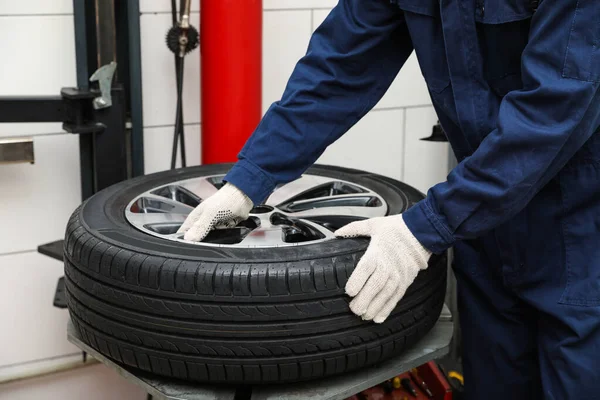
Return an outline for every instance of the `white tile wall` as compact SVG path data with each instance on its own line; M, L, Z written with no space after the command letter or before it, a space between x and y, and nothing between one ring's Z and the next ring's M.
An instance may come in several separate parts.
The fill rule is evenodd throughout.
M66 326L68 319L68 314L67 310L55 308L52 304L58 278L63 276L63 266L61 262L33 252L22 254L0 255L0 315L2 319L2 326L10 329L0 329L0 371L3 366L22 363L69 354L77 353L78 349L66 340Z
M0 95L59 95L61 87L76 85L73 17L69 15L50 15L48 16L0 16L0 47L6 56L2 62L2 72L0 76ZM0 137L26 135L38 133L61 132L60 124L0 124ZM7 1L0 2L0 15L19 11L19 13L35 9L37 5L47 10L56 8L49 6L50 2L36 0L34 5L27 2ZM64 1L57 1L56 6L59 11L63 9Z
M45 15L68 14L73 12L73 0L51 0L53 1L43 0L13 1L3 0L0 6L0 15L25 15L29 16L34 15Z
M160 127L144 128L145 170L146 174L162 171L170 168L171 153L174 129L172 125L165 127ZM200 124L185 125L186 160L188 166L199 165L201 148L200 141ZM181 165L178 150L177 167Z
M2 94L25 95L48 94L56 95L62 86L67 86L76 84L75 67L74 30L73 19L72 15L54 15L50 16L0 16L0 46L7 56L3 61L0 88ZM6 3L21 3L19 2L2 2Z
M153 13L158 12L169 13L169 17L170 19L171 6L171 2L167 0L140 0L139 3L141 13ZM191 0L191 12L198 12L200 8L200 0ZM179 6L179 1L175 1L178 8Z
M21 365L33 365L39 360L72 354L78 350L67 342L65 329L68 313L52 306L57 279L62 275L63 264L34 252L38 245L62 238L68 217L81 201L80 188L78 136L64 133L58 123L26 124L0 124L0 137L34 136L35 164L0 165L0 253L0 317L4 323L0 335L0 370L17 368ZM76 86L74 34L71 0L46 1L34 0L28 2L0 1L0 47L8 56L3 60L0 78L0 95L30 96L43 95L58 96L63 86ZM33 397L22 392L20 398L52 398L41 395ZM0 390L0 398L17 398L11 395L6 397L4 385Z
M290 76L298 60L305 54L312 31L311 26L311 11L285 10L283 11L272 11L264 12L263 23L263 76L262 80L263 96L262 103L264 112L275 101L280 99Z
M165 42L165 36L171 25L171 18L169 14L141 14L140 24L141 44L142 79L144 126L155 126L174 125L177 94L175 72L174 56L168 49ZM200 53L198 49L186 56L184 70L183 115L185 123L200 123ZM191 13L192 25L199 26L199 13Z
M329 9L335 6L338 2L338 0L263 0L263 9L267 10L280 9Z
M342 166L360 169L392 177L398 179L402 179L404 151L403 136L404 110L399 109L395 110L385 110L373 111L368 114L335 143L331 145L319 159L317 163Z
M431 186L444 181L448 173L449 153L449 144L444 142L430 142L418 140L421 138L430 136L433 125L437 123L437 117L433 107L426 107L422 108L417 108L407 109L406 114L406 124L405 133L406 139L404 157L404 181L425 193Z
M0 165L0 222L0 254L9 252L35 250L38 245L63 238L67 221L73 210L81 203L78 136L69 134L34 137L35 164L18 164Z
M145 392L140 388L122 378L115 372L102 365L95 365L75 370L29 380L7 384L0 386L0 400L120 400L144 400L146 396Z

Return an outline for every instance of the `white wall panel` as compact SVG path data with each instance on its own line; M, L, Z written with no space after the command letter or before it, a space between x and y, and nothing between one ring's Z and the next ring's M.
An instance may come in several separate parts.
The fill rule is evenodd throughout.
M102 365L96 365L88 367L25 381L12 383L0 386L0 400L110 400L144 400L147 396L142 389L127 381L115 372Z
M0 222L0 254L10 252L36 249L38 245L63 238L67 221L72 212L81 203L78 135L62 134L50 136L42 136L34 138L35 164L16 164L0 165Z
M314 9L331 8L335 6L338 2L338 0L263 0L263 9L267 10L272 9Z
M145 164L145 173L147 174L170 169L170 165L174 127L172 125L167 127L153 127L144 129ZM186 161L188 166L199 165L201 148L200 141L200 132L201 126L197 124L185 126ZM178 150L177 167L181 165Z
M329 147L317 162L323 164L335 165L365 170L398 179L402 179L403 155L403 110L379 110L368 114L336 142Z
M68 15L49 16L0 16L0 47L5 55L2 61L2 67L0 77L0 95L59 95L61 88L65 86L75 86L76 82L73 16ZM13 136L36 133L52 133L61 132L60 124L0 124L0 137ZM0 14L5 7L16 8L30 7L28 2L4 1L0 3ZM37 0L33 3L50 3Z
M427 88L415 55L413 52L384 96L374 108L385 108L402 107L418 105L431 104L431 102ZM324 20L329 13L329 10L317 10L313 12L313 30L315 30ZM372 62L377 62L377 60L372 60Z
M65 14L72 13L73 11L72 0L54 0L50 1L46 0L38 0L16 1L5 0L0 2L0 15L34 15Z
M78 349L67 341L66 334L66 329L68 318L67 310L55 308L52 304L57 281L59 277L63 276L63 266L61 262L35 252L0 256L0 313L3 329L0 329L0 369L4 366L68 354L77 353Z
M167 0L140 0L139 3L141 13L151 13L158 12L169 13L169 17L170 19L171 6L171 2ZM198 12L200 8L200 0L191 0L191 12ZM179 7L179 1L176 1L177 7Z
M174 124L177 96L174 56L168 49L165 43L165 35L171 24L170 14L144 14L140 16L141 32L141 52L144 126L157 126ZM184 101L183 114L185 123L200 123L200 53L198 49L185 57L183 103ZM191 19L194 26L199 27L199 13L191 13Z
M418 106L431 104L431 99L424 79L421 72L417 59L416 54L413 52L404 65L398 74L396 78L384 96L375 108Z
M263 82L262 86L263 92L263 111L267 110L270 105L281 98L287 82L297 62L306 52L311 33L311 11L270 11L264 13L263 38Z
M445 180L448 172L449 152L449 145L444 142L430 142L418 140L421 138L431 136L432 127L437 123L437 115L432 107L419 108L407 109L406 114L406 128L405 132L406 138L405 148L404 167L405 171L404 180L407 184L411 185L426 193L429 188L434 185Z

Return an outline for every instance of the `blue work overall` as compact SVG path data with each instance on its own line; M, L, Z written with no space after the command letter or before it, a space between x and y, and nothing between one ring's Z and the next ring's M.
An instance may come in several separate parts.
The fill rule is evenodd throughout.
M324 150L370 110L384 94L411 52L415 51L440 120L459 162L444 182L433 187L424 200L403 214L407 225L423 245L436 253L454 246L462 336L467 400L522 399L600 399L600 134L595 134L600 124L600 0L341 0L314 34L306 55L297 64L281 100L273 104L239 155L240 159L225 178L260 204L277 185L295 179L317 160Z

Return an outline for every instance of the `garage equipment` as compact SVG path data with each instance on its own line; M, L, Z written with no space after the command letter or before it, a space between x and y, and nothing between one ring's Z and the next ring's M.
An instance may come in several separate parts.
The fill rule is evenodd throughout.
M202 164L209 164L235 161L238 153L261 119L262 69L262 0L219 0L201 0L201 12L200 35L201 44L202 132Z
M177 151L179 140L181 141L180 148L181 166L186 167L185 141L183 113L183 98L184 56L188 53L197 48L199 44L198 30L189 23L190 18L191 0L181 0L180 5L180 17L177 21L176 0L171 0L172 25L166 36L166 43L168 48L174 55L176 75L177 93L177 102L171 161L171 169L175 169L177 155Z
M444 307L439 319L433 329L420 340L417 344L400 356L373 367L327 379L284 385L246 387L216 386L187 383L155 376L118 365L83 342L77 331L69 321L68 338L70 342L118 373L127 380L143 388L153 399L162 400L232 400L236 399L259 400L342 400L427 362L441 357L448 353L453 329L452 317L447 307Z
M58 96L0 96L0 123L61 122L64 131L79 135L81 186L82 200L113 184L134 176L143 175L143 148L139 22L139 0L116 2L112 0L95 1L73 0L77 73L77 87L63 88ZM27 137L0 141L0 162L34 162L34 142ZM63 240L60 240L39 246L39 252L62 261ZM60 280L54 304L64 307L64 301L61 297L62 285ZM118 69L115 60L119 61Z
M29 163L33 164L35 160L34 153L33 138L24 138L10 138L0 139L0 164L19 163Z

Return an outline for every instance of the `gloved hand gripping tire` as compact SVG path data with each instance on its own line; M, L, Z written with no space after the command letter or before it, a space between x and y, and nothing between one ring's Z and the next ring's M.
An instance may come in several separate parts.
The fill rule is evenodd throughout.
M383 323L404 295L407 289L413 282L420 271L427 268L431 252L424 248L412 234L404 222L402 215L397 215L370 219L352 223L336 231L336 236L345 238L362 236L371 237L371 243L348 280L345 289L347 294L354 298L349 305L352 312L366 320L373 320L377 323ZM197 208L192 211L178 232L185 232L184 239L191 241L202 241L212 229L236 226L240 222L248 218L253 203L244 193L228 183L214 195L203 201Z
M200 203L189 215L178 231L178 233L185 233L184 238L186 240L198 242L204 239L212 229L235 227L240 222L248 218L250 210L253 208L253 203L246 195L232 184L227 183L215 194Z
M355 222L341 228L335 232L336 236L346 238L363 236L372 238L368 248L351 275L345 287L346 292L349 296L354 297L350 304L351 311L365 320L372 320L376 323L384 322L401 299L420 271L428 268L428 261L432 253L421 245L411 232L404 222L402 215L381 217Z

